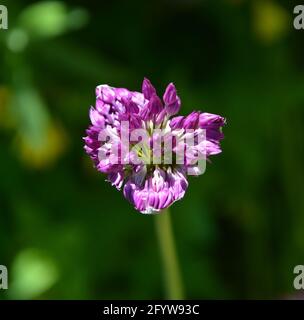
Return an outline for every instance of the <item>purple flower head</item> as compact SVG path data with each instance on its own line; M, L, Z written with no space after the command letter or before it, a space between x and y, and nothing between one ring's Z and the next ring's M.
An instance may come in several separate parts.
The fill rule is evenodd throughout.
M178 113L181 103L173 83L168 84L162 100L158 96L154 87L148 79L144 79L142 86L142 93L128 90L123 88L114 88L107 85L101 85L96 88L96 105L90 109L90 116L91 124L84 139L86 151L93 161L97 170L107 175L107 180L118 189L123 189L124 197L139 211L143 213L156 213L168 207L176 201L183 198L188 186L187 175L201 175L205 169L205 163L209 156L221 153L220 142L223 137L222 128L225 123L225 119L218 115L196 111L186 116L172 116Z

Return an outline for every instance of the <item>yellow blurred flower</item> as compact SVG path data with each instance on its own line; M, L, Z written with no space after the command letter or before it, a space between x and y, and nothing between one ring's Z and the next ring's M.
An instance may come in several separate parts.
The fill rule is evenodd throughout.
M26 136L20 135L17 137L15 146L19 149L17 151L20 156L22 161L28 166L33 168L40 169L48 167L53 164L58 157L63 153L67 146L67 138L66 134L61 126L53 123L48 126L45 133L45 137L41 140L44 142L38 145L33 144L31 140L26 139Z
M254 31L261 40L266 43L271 43L278 40L284 36L288 30L291 23L291 17L287 10L277 3L273 1L263 0L258 0L253 3L254 18L253 23Z

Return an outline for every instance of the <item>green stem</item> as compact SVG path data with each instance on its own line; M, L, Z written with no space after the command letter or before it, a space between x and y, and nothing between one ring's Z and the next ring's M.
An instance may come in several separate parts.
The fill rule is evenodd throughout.
M180 272L175 247L174 239L172 231L171 218L169 209L165 209L159 214L155 215L155 219L157 235L158 237L164 272L164 276L166 284L167 298L172 300L176 299L178 300L183 299L183 290Z

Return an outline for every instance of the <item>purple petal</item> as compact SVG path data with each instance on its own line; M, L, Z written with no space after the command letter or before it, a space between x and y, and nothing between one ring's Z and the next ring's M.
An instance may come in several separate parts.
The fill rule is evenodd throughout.
M106 103L113 103L115 99L115 94L114 89L107 85L101 85L96 88L96 97L100 99Z
M186 117L183 124L183 128L186 129L196 129L198 125L199 117L199 112L194 111Z
M163 108L162 103L160 99L157 95L154 94L146 105L141 111L140 115L144 121L150 120L154 118L160 113Z
M183 116L178 116L173 118L172 118L170 122L170 125L171 129L175 130L176 129L182 129L183 127L185 117Z
M146 78L145 77L142 86L142 92L145 98L145 99L149 100L154 95L156 95L156 91L152 84L151 85L151 81Z
M173 83L170 83L167 87L163 97L163 100L165 104L165 108L167 112L168 115L171 116L178 113L181 105L181 101L179 97L177 96L176 89Z
M92 107L91 107L89 116L90 116L91 123L95 126L102 128L104 128L105 124L105 120L104 116L103 116L96 110Z
M119 190L122 186L124 179L124 175L122 171L117 171L119 172L114 172L109 174L108 177L108 181Z
M143 213L156 213L166 208L176 201L182 198L184 195L188 185L185 175L178 171L167 173L164 171L159 169L155 169L152 175L145 182L143 186L140 186L131 179L124 185L124 196L134 205L135 209Z

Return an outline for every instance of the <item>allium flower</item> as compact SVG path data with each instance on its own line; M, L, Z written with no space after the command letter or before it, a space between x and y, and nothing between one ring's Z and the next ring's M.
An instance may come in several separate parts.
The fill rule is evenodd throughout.
M118 189L122 188L125 198L134 205L135 209L143 213L156 213L168 207L173 203L183 197L188 186L187 175L198 175L203 173L204 169L200 162L207 160L209 156L221 153L220 141L223 137L221 129L225 123L225 119L218 115L196 111L186 116L173 116L178 113L181 106L181 101L177 94L174 84L170 83L166 88L162 101L158 96L155 89L148 79L144 79L142 86L142 93L128 90L123 88L114 88L107 85L101 85L96 88L96 105L90 109L91 125L86 133L85 142L85 149L92 159L97 170L107 175L107 180ZM147 134L137 134L143 132Z

